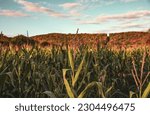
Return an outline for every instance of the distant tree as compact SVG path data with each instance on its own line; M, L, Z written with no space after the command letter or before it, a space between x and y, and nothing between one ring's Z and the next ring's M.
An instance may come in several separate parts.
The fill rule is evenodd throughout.
M3 37L3 32L1 30L0 38Z
M47 42L45 41L40 44L43 48L44 47L51 45Z
M21 46L22 45L26 44L31 45L35 45L36 43L37 42L33 39L29 37L27 37L23 35L19 35L12 38L12 44Z
M29 37L29 34L27 29L27 37Z
M79 28L77 28L76 34L78 34L79 30Z

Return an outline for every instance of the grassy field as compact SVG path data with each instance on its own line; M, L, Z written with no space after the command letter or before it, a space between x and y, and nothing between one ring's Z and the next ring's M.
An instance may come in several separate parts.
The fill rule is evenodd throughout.
M130 50L123 49L115 50L111 48L106 47L102 47L98 45L93 49L85 45L74 49L70 47L64 46L52 46L50 47L45 47L45 48L38 46L23 47L15 48L10 46L4 47L2 46L0 50L0 97L5 97L28 98L26 97L35 98L43 98L47 97L54 98L52 97L63 98L69 98L67 97L76 98L123 98L136 97L134 98L150 97L150 52L149 48Z

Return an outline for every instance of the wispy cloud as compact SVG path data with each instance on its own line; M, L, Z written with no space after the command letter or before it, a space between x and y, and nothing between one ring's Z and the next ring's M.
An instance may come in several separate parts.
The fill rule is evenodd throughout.
M138 0L120 0L120 2L133 2Z
M81 16L81 10L80 9L82 8L82 4L75 2L67 2L63 4L60 4L59 7L62 7L64 9L65 9L66 12L69 16L70 14L71 19L72 18L76 17Z
M77 10L70 10L69 13L70 16L75 17L81 16L81 13Z
M134 31L132 30L141 31L147 31L150 25L149 26L150 22L139 23L137 22L127 22L125 23L120 23L117 25L111 26L108 28L96 30L93 32L100 33L109 33L120 32L125 31L123 32L128 31Z
M93 2L100 2L98 3L103 2L134 2L139 0L106 0L108 1L104 0L78 0L78 1L83 3L84 1L84 3Z
M4 10L0 10L0 15L4 16L17 17L24 17L29 16L29 15L20 11L13 10L9 10L3 9Z
M60 6L66 9L71 9L76 8L80 6L81 6L81 4L73 2L71 3L65 3L58 6Z
M119 26L123 29L136 28L144 28L145 26L145 22L144 24L138 23L131 23L122 25Z
M104 3L107 4L111 4L117 2L124 2L125 3L139 1L137 0L77 0L78 2L83 3L101 3L99 4L103 3L104 5Z
M56 17L67 17L67 15L56 11L52 9L42 6L37 3L30 2L25 0L15 0L18 4L22 5L26 11L33 12L41 13L45 13L51 16Z
M79 3L83 5L85 7L87 8L85 9L92 8L99 7L113 5L111 4L122 3L126 3L135 2L139 0L77 0L78 2Z
M122 21L126 20L139 19L145 17L150 17L150 11L148 10L140 10L142 11L137 11L131 12L120 14L106 15L102 15L98 16L91 20L86 20L78 22L81 24L98 24L111 21Z
M142 22L137 21L133 20L135 21L129 21L121 23L115 27L121 27L123 29L136 28L145 28L146 26L146 29L149 25L150 27L149 23L150 25L150 21L146 21L141 23Z

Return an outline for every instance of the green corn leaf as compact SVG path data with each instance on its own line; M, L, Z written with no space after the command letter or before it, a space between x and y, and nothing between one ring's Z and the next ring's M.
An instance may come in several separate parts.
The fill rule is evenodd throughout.
M130 98L134 97L132 96L136 94L135 92L131 91L129 93L129 98Z
M112 86L109 87L105 92L105 96L106 96L112 91L114 87L114 83L113 82Z
M103 97L101 98L105 98L104 92L103 91L103 87L101 82L96 82L98 89L99 94Z
M75 97L68 82L66 78L66 71L67 73L68 69L63 69L63 78L66 89L67 93L70 98L74 98Z
M5 75L5 71L8 69L8 65L0 74L0 90L1 90L5 82L7 75L6 73Z
M51 98L56 98L55 94L53 92L49 91L44 91L46 92L42 92Z
M0 91L1 91L6 79L6 75L2 74L0 76Z
M74 79L72 83L73 88L74 87L79 77L79 75L82 69L83 64L84 64L85 57L84 55L83 59L80 64L75 75Z
M74 62L73 57L70 49L68 52L68 54L69 60L72 71L73 73L74 71Z
M26 95L23 97L27 98L30 92L32 91L33 87L32 85L28 87L28 89L27 87L23 93Z
M6 75L8 75L10 79L12 86L15 87L14 83L13 74L12 72L7 72Z
M150 81L149 83L144 91L143 96L142 94L142 98L147 98L150 93Z
M72 78L72 83L74 80L74 62L73 57L71 51L72 50L68 50L68 55L69 61L72 71L73 74L71 78Z
M83 98L86 93L95 85L98 84L96 82L93 82L89 83L83 91L79 94L78 98Z
M0 75L4 74L5 72L8 68L8 65L5 69L0 72Z

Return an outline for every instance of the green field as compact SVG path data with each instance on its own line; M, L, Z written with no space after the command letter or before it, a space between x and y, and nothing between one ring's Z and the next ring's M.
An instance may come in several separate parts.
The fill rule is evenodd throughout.
M129 51L124 49L117 50L113 50L110 48L97 46L95 50L87 46L81 46L73 50L72 48L55 46L44 48L38 46L30 47L16 49L10 46L11 47L2 47L0 51L0 97L25 98L42 98L49 97L66 98L70 97L81 98L126 98L133 97L137 98L146 97L150 97L150 52L148 48L138 49L133 50Z

